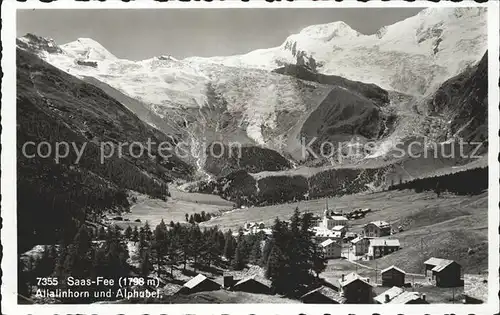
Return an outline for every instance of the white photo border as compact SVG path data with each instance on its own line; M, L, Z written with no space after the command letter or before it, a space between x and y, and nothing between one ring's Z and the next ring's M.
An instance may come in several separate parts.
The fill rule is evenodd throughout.
M99 1L56 1L49 3L37 1L20 2L7 0L2 3L2 27L1 36L3 49L1 65L3 74L1 120L2 129L1 140L1 193L2 223L1 240L3 248L1 293L3 314L113 314L309 314L495 314L499 313L499 203L499 85L499 2L476 3L472 1L452 2L440 2L370 1L365 3L358 1L319 1L305 0L268 2L263 0L239 1L197 1L185 2L173 1L163 2L148 0L126 2L117 0ZM488 13L488 129L489 134L488 165L489 169L488 220L488 261L489 273L488 280L489 292L487 303L474 305L452 304L406 305L346 305L276 304L88 304L57 305L51 304L17 305L17 251L16 186L16 88L16 9L144 9L148 8L159 9L268 8L334 8L343 7L356 8L399 7L471 7L469 6L488 7Z

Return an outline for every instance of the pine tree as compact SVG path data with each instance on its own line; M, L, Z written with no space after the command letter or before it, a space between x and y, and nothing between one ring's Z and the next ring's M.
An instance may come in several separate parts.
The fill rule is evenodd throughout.
M189 223L191 224L195 224L195 221L193 216L191 213L191 216L189 218Z
M150 255L148 251L145 251L141 259L140 268L139 267L140 273L140 275L145 278L146 278L149 276L150 272L153 268L151 263L150 260Z
M152 237L152 232L148 222L146 220L144 227L145 240L148 241L150 241Z
M235 249L233 246L234 242L234 238L232 235L231 229L230 231L229 229L227 233L226 231L225 238L224 255L229 261L233 259Z
M129 224L126 229L124 235L126 239L131 239L132 233L133 232L131 227Z
M255 241L251 251L251 260L253 264L260 264L262 260L262 251L261 242L262 241L259 240Z
M185 218L186 222L189 222L189 216L186 212L185 214Z
M131 239L135 244L138 240L139 242L139 232L137 226L135 226L132 233Z
M234 259L232 262L232 266L234 270L241 270L244 268L245 264L245 256L244 252L245 248L245 243L244 239L243 234L244 233L240 232L238 239L234 257Z
M30 281L29 276L30 270L25 270L27 269L27 265L20 257L18 260L18 294L19 294L25 297L29 297L31 294Z

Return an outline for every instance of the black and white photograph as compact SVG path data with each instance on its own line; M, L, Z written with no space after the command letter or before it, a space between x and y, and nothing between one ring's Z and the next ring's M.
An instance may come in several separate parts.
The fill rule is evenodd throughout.
M3 274L12 281L1 289L14 304L9 306L10 314L53 307L73 312L72 304L126 312L122 304L141 304L143 313L156 304L182 304L182 313L201 304L274 304L272 311L319 309L327 304L358 304L359 309L330 306L326 310L399 310L419 303L419 310L437 310L492 314L498 311L498 195L498 4L383 6L321 6L259 6L243 5L207 7L134 7L124 2L112 7L74 7L68 2L66 7L12 5L2 28L11 28L3 62L4 81L2 91L2 216Z

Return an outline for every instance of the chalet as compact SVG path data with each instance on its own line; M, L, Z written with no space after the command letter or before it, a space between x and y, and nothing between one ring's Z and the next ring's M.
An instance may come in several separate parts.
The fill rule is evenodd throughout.
M373 299L373 288L368 279L363 278L355 273L351 273L347 275L342 275L341 279L338 280L338 285L340 294L346 299L346 303L368 304L372 303Z
M237 282L232 286L231 290L236 291L248 292L251 293L268 294L270 293L270 289L268 286L261 282L255 279L255 275L248 277L241 280Z
M391 225L388 223L384 221L373 221L363 226L363 231L365 236L370 237L380 237L387 236L391 234Z
M382 286L391 287L401 287L405 285L405 277L406 273L402 270L394 266L389 266L391 267L386 268L381 271L382 282Z
M487 275L480 275L464 274L464 304L479 304L487 302L488 290L488 284Z
M303 303L310 304L342 304L346 302L345 298L341 296L341 294L333 289L326 286L322 286L307 293L300 297L300 299Z
M406 291L401 288L395 286L379 295L374 298L375 303L380 304L429 304L426 300L425 294L421 294L417 292Z
M328 239L320 243L320 249L321 247L324 253L324 258L328 259L335 258L340 258L341 256L342 246L337 242L331 239Z
M371 239L368 251L368 255L371 259L375 259L384 256L400 249L401 248L399 240L395 239L380 239L376 238L378 239Z
M221 285L201 274L199 274L184 284L183 287L176 293L184 294L188 294L205 291L213 291L221 289Z
M439 287L451 287L460 286L464 284L461 280L461 267L456 261L450 260L433 257L424 262L425 268L425 274L429 281Z
M368 251L371 238L359 236L357 237L350 242L353 246L353 251L356 256L361 256L367 253Z

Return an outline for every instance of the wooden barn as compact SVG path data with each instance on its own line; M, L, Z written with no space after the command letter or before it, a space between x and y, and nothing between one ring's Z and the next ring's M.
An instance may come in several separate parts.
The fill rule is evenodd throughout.
M425 268L425 274L429 281L439 287L454 287L463 285L461 278L461 267L456 261L450 260L433 257L424 262Z
M402 270L394 266L389 266L391 267L386 268L381 271L382 282L382 286L393 287L393 286L400 287L404 286L405 284L405 277L406 273Z
M338 280L339 287L339 291L344 298L346 299L346 303L353 304L368 304L373 303L373 288L368 279L363 278L355 273L351 273L347 275L342 275L341 279Z
M253 276L245 278L237 282L233 285L231 289L234 291L239 291L253 293L264 294L268 294L270 293L270 289L268 286L261 282L255 279L255 275L253 275Z
M341 296L341 294L333 289L326 286L322 286L315 289L303 295L300 299L303 303L310 304L342 304L346 302L345 298Z
M183 287L176 293L183 294L189 294L198 292L219 290L221 287L221 285L201 274L199 274L184 284Z

